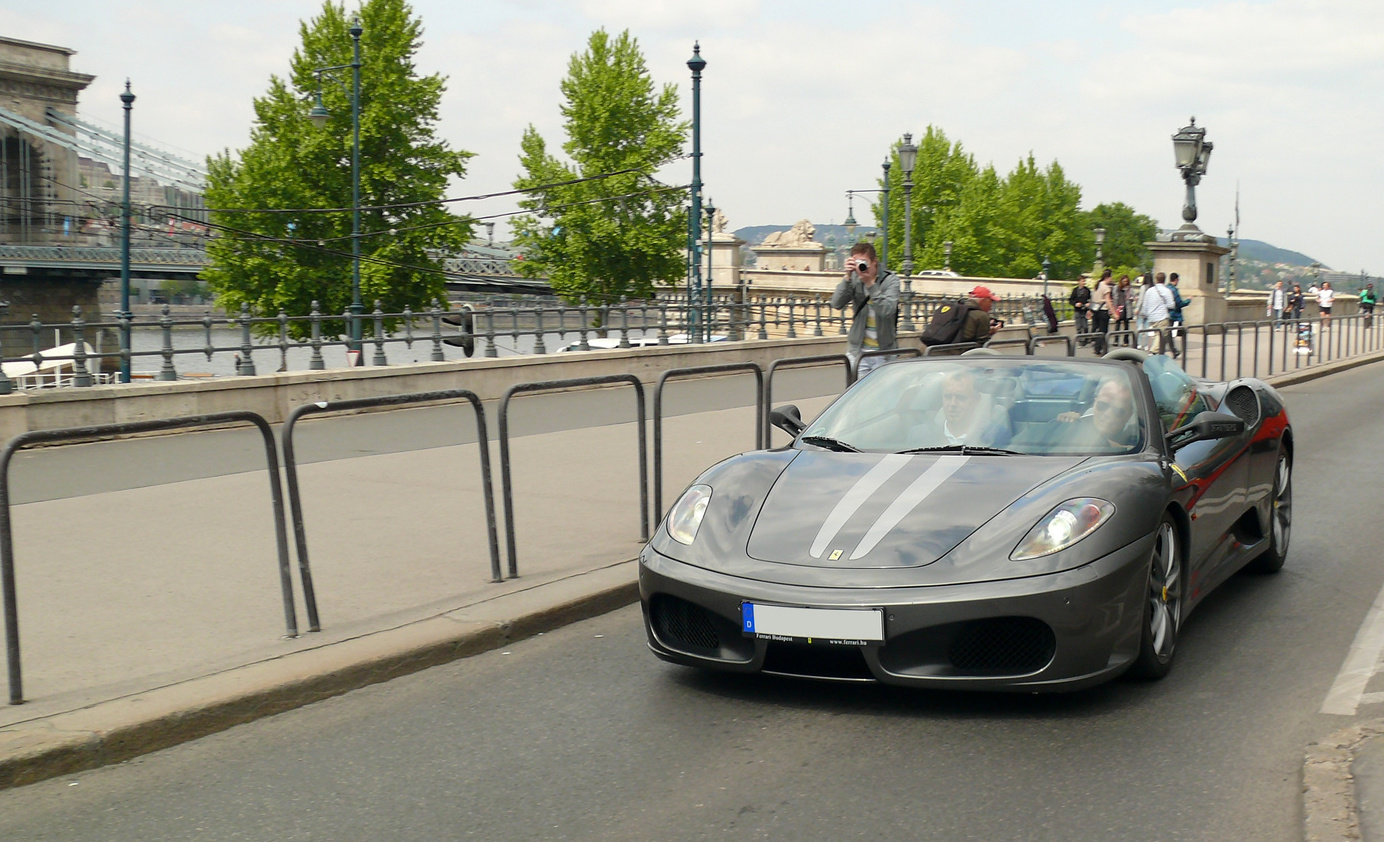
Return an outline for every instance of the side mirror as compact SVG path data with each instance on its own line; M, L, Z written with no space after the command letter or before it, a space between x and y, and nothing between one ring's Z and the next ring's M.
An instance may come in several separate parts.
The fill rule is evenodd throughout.
M770 423L795 438L802 433L806 426L801 417L798 407L790 404L773 409L769 415Z
M1166 440L1170 448L1175 451L1196 441L1216 440L1243 434L1246 428L1244 420L1232 414L1208 410L1200 413L1188 424L1166 434Z

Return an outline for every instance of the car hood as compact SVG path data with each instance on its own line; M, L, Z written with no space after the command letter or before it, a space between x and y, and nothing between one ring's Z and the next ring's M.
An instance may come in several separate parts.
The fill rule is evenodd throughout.
M1031 490L1083 461L1081 457L846 453L801 451L788 463L765 498L750 535L747 551L752 559L775 563L842 569L918 567L936 561Z

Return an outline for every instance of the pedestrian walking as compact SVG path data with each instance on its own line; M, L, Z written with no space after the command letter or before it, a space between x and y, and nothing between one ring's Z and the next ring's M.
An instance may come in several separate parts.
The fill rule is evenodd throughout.
M1284 313L1287 302L1287 294L1283 287L1283 281L1278 281L1268 297L1266 313L1266 317L1272 319L1276 329L1282 326Z
M1153 283L1146 285L1140 299L1139 314L1145 321L1150 332L1156 332L1159 340L1158 354L1162 354L1169 350L1168 334L1171 322L1170 314L1174 305L1173 296L1166 287L1164 273L1159 272L1153 279ZM1174 357L1180 355L1175 346L1171 348ZM1149 342L1152 351L1152 335Z
M1167 289L1172 294L1173 304L1170 314L1173 337L1177 338L1182 335L1184 327L1183 307L1191 304L1191 300L1182 298L1179 287L1179 277L1177 273L1170 273ZM1177 352L1174 345L1174 353L1176 357Z
M1142 349L1152 349L1151 337L1148 333L1149 323L1142 306L1145 294L1153 285L1153 274L1149 272L1144 274L1141 280L1141 287L1132 292L1133 298L1132 304L1134 311L1136 346Z
M1097 334L1095 351L1099 355L1104 355L1109 347L1107 338L1111 316L1115 306L1114 302L1111 269L1105 269L1093 292L1091 307L1092 315L1092 331Z
M1114 291L1114 328L1117 333L1124 333L1125 335L1118 338L1116 342L1127 346L1131 344L1131 340L1128 334L1130 328L1131 316L1135 301L1128 274L1122 274Z
M1088 344L1090 338L1081 338L1090 331L1089 317L1092 295L1091 290L1087 285L1087 275L1083 273L1079 277L1075 286L1069 296L1069 302L1073 309L1076 332L1079 344L1083 346Z
M885 356L862 357L867 350L892 350L897 348L896 323L900 284L898 275L879 265L876 250L870 242L860 242L852 247L845 274L831 297L830 307L840 310L851 309L853 320L847 339L847 353L860 378L885 361Z
M1302 314L1305 303L1305 297L1300 284L1294 284L1293 289L1287 296L1286 301L1287 312L1290 312L1293 320L1296 321L1301 319Z
M1323 281L1321 287L1316 291L1321 319L1322 325L1324 329L1329 329L1330 326L1335 293L1329 281Z

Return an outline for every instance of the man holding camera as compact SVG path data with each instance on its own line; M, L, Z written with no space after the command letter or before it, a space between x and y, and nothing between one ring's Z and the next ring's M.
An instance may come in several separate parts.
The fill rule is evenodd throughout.
M886 360L887 356L861 357L865 351L897 349L895 324L900 293L899 276L879 265L874 245L862 241L852 247L845 275L832 295L830 306L835 309L851 308L853 320L848 336L848 354L860 378Z

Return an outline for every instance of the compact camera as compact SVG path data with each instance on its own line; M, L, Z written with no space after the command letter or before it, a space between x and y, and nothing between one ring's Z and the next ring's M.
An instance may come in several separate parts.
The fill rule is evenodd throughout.
M852 262L852 268L859 273L864 273L868 271L869 267L868 261L860 260Z

